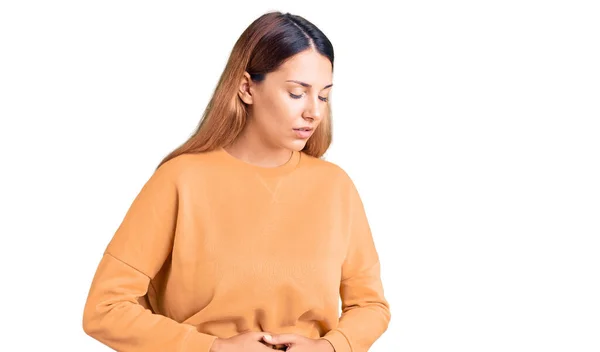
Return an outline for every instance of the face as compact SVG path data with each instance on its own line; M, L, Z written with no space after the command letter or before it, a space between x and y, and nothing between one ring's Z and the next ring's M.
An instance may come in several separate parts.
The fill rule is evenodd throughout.
M275 71L267 74L262 82L256 83L251 81L249 75L246 71L240 87L240 98L249 105L250 115L244 133L254 134L252 140L259 140L270 148L284 148L298 151L303 149L306 143L327 114L328 98L331 91L332 77L332 67L330 61L324 56L310 49L295 55L289 59ZM311 128L308 132L295 130L299 128Z

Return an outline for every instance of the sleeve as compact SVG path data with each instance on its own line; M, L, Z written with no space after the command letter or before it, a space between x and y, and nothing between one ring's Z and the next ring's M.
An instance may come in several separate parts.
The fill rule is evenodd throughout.
M160 166L145 184L130 206L124 218L104 252L92 281L85 305L83 316L83 328L85 333L109 347L120 352L150 352L154 351L201 352L209 352L216 337L198 332L194 326L177 322L163 315L155 314L140 304L140 298L146 295L151 280L158 272L171 252L177 218L178 198L176 184L169 174L169 161Z
M337 326L322 337L331 343L336 352L367 352L372 345L387 329L391 318L390 307L385 297L380 275L380 263L363 204L354 183L350 182L350 220L348 250L342 268L342 276L340 286L340 293L342 304L342 312Z

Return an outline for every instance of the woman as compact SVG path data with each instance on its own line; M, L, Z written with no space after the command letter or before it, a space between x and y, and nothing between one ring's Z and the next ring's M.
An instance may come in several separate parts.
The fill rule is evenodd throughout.
M338 166L320 158L331 144L331 115L328 101L333 71L333 47L320 30L300 16L272 12L259 17L246 29L237 42L197 130L190 139L162 160L133 202L105 251L92 282L84 310L83 327L87 334L117 351L256 352L277 349L295 352L365 352L387 328L390 320L389 304L384 297L378 256L359 194L349 176ZM342 315L338 310L341 297Z

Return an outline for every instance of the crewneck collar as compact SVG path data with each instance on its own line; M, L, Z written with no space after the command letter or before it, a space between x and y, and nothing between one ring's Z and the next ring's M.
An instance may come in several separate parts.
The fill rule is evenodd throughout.
M295 169L298 165L300 161L302 153L297 151L293 150L290 159L281 165L273 167L265 167L249 163L238 158L230 154L222 147L215 150L219 157L227 164L236 169L254 172L263 176L278 176L287 174Z

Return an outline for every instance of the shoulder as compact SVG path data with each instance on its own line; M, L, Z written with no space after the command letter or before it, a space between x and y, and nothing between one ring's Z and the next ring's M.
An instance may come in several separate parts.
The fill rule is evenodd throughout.
M168 180L176 184L180 183L191 178L195 178L210 173L211 168L214 167L213 159L214 153L210 151L209 152L193 153L186 153L178 155L162 163L154 172L153 176L164 180Z
M311 171L319 173L321 177L325 176L327 178L338 183L347 184L352 185L352 180L349 174L343 167L336 163L322 158L317 158L304 153L302 153L302 157L306 158L305 164Z

